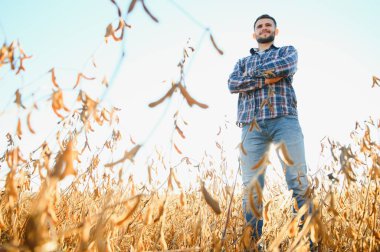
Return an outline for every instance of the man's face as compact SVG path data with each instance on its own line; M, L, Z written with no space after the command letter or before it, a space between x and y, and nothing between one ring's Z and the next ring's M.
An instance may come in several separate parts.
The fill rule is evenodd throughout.
M257 21L254 32L254 37L257 41L259 43L266 43L273 42L275 37L277 34L277 30L274 23L272 19L265 18Z

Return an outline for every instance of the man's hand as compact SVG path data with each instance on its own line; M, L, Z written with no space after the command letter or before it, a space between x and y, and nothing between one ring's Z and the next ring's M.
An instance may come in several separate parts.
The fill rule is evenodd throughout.
M265 84L273 84L281 80L282 79L284 78L282 77L276 77L274 78L269 78L265 79Z

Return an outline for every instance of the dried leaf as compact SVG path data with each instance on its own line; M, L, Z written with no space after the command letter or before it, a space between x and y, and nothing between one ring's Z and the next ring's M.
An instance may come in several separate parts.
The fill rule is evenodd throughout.
M5 59L7 55L8 49L7 50L7 45L4 43L0 50L0 65L1 67L1 62L2 64Z
M57 82L56 83L55 68L53 68L50 70L48 71L51 72L52 76L51 76L53 84L55 87L59 88L59 86Z
M321 237L320 232L320 228L317 222L313 222L311 225L310 232L311 232L310 234L310 238L313 243L316 244L320 241Z
M182 189L182 186L178 178L177 177L176 172L175 174L174 168L170 168L170 173L172 177L177 185L179 189Z
M63 98L63 94L61 89L57 89L59 90L53 92L52 97L52 108L55 114L61 118L63 118L63 116L57 111L63 109L66 111L70 111L69 110L64 104Z
M114 33L114 31L111 23L107 26L106 31L105 38L109 38L108 37L113 35Z
M159 241L161 246L162 251L167 251L168 249L167 243L166 243L163 230L163 226L162 224L161 228Z
M107 43L108 39L108 37L112 36L111 37L116 41L118 41L122 40L124 32L124 28L122 31L120 37L117 37L115 34L115 29L114 31L113 27L111 22L107 27L106 29L106 33L104 37L105 37Z
M21 71L25 71L25 69L23 65L23 61L26 59L31 58L31 56L27 57L21 57L19 58L20 62L18 70L16 71L16 75L18 75Z
M258 210L255 205L253 194L253 190L251 188L249 191L249 201L250 207L252 211L256 218L260 219L261 218L261 214Z
M216 44L214 39L211 33L210 34L210 39L214 47L218 52L220 55L223 55L223 51L221 49L220 50Z
M316 176L315 178L314 176L315 188L318 189L319 185L319 180Z
M165 203L165 199L164 201L161 201L158 207L158 215L155 217L154 222L155 223L159 221L164 212Z
M125 29L123 28L125 27L131 28L131 26L126 23L124 19L120 18L119 19L118 27L114 30L115 32L121 29Z
M182 95L184 96L186 100L189 105L189 106L193 106L194 104L199 106L200 107L204 109L208 108L208 105L201 103L197 101L193 98L190 95L187 91L186 88L183 87L181 83L179 83L178 86Z
M173 189L173 185L171 173L169 173L168 178L168 190L173 191L174 187Z
M130 138L130 140L132 144L136 145L136 143L133 139L131 135Z
M264 74L265 78L274 78L275 76L274 69L271 69L264 71L263 76Z
M107 113L110 114L110 112L109 112L104 108L103 108L100 115L105 121L110 122L110 118L108 118Z
M15 93L15 95L16 97L14 102L16 103L18 108L21 107L24 109L26 109L26 108L22 103L21 95L19 91L19 89L17 89Z
M92 58L91 62L94 67L97 68L97 66L96 62L94 58Z
M176 125L176 127L175 128L179 135L184 139L186 138L182 130Z
M31 116L31 112L29 112L27 116L27 124L29 131L33 134L35 134L35 132L31 126L30 118Z
M249 226L245 227L243 232L242 239L243 246L245 251L250 249L251 244L252 240L252 227L251 225L247 225Z
M6 228L6 226L3 219L2 215L0 215L0 229L2 230Z
M186 196L184 192L182 191L181 190L180 199L180 204L182 207L186 205Z
M19 117L17 125L17 130L16 130L18 138L21 139L22 135L21 122Z
M380 85L378 81L380 81L380 78L376 77L377 76L372 76L373 84L372 83L372 88L376 87L374 86L376 85L380 87Z
M264 106L268 104L268 99L265 99L261 102L259 110L261 111L262 110Z
M295 237L298 231L298 218L294 218L291 222L288 229L288 234L289 238L291 238Z
M299 210L299 208L297 200L294 199L293 202L293 206L295 211L298 212Z
M149 205L149 206L145 214L144 220L143 221L145 225L149 225L153 223L152 209L152 205Z
M269 201L265 204L263 214L264 220L265 222L269 222L270 219L269 214L269 209L270 203L273 201L271 200Z
M125 151L123 158L120 159L120 160L110 163L103 165L106 167L111 167L119 163L121 163L128 159L129 160L132 162L134 162L134 158L137 153L139 150L141 146L142 145L136 145L129 151Z
M102 82L101 83L107 87L109 86L109 83L106 76L104 76Z
M10 171L7 176L6 178L5 187L6 191L8 194L10 198L11 204L14 202L16 202L18 198L17 183L15 180L15 175L14 171Z
M218 149L222 150L222 149L221 145L217 142L216 141L216 145Z
M177 153L181 155L182 153L180 149L179 149L175 143L173 143L174 147L177 152Z
M243 145L243 143L239 143L239 147L241 151L243 154L244 155L245 155L246 157L247 153Z
M254 118L250 124L249 132L252 132L256 127L257 131L259 131L260 133L261 129L257 122L255 118Z
M221 133L221 127L219 125L219 129L217 135L218 137Z
M20 157L19 153L19 149L18 147L11 150L7 151L5 156L8 167L12 170L15 170L19 162L19 157Z
M258 181L255 181L254 186L258 196L258 204L261 205L263 201L263 198L262 189Z
M120 226L128 220L136 210L140 202L141 195L137 195L131 198L131 199L127 201L128 207L128 209L123 216L122 216L118 219L114 221L114 222L116 226ZM130 204L129 206L130 202L132 202L131 205Z
M132 12L134 8L136 3L137 3L137 0L132 0L130 6L129 4L128 13Z
M261 158L251 169L254 170L259 168L260 167L266 167L269 163L270 165L269 157L269 153L267 152L263 154Z
M76 83L74 87L72 88L74 89L78 86L81 78L83 78L87 80L93 80L96 78L92 77L88 77L84 75L84 74L80 72L79 74L78 72Z
M74 150L74 145L73 140L70 140L67 144L65 150L59 154L58 155L57 160L52 172L52 176L55 177L59 178L61 180L65 178L67 176L72 175L76 176L77 173L74 168L74 160L75 160L79 161L78 156L78 151Z
M338 216L339 214L336 209L335 202L335 198L333 192L334 191L330 191L330 196L329 194L330 199L329 206L327 210L327 211L331 213L335 216Z
M204 185L204 182L202 182L201 185L201 190L203 195L205 199L207 204L211 207L216 214L221 214L221 209L220 209L218 201L217 201L211 197L211 196L206 189Z
M143 6L143 8L148 15L149 15L151 19L157 23L158 23L158 19L151 14L151 13L146 6L144 0L141 0L141 2Z
M153 108L154 107L160 104L161 103L167 98L171 97L173 93L177 86L178 85L173 85L169 90L163 97L156 101L149 104L149 107Z
M121 17L122 13L121 14L121 10L117 3L116 4L115 0L110 0L115 6L116 7L118 12L118 16Z
M277 148L279 149L279 154L282 161L288 166L293 166L294 164L294 163L291 157L288 152L287 148L284 142L281 142L278 146Z

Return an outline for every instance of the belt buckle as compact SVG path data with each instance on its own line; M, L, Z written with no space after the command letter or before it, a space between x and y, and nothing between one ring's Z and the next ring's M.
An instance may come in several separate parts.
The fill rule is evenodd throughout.
M239 128L243 128L244 127L246 123L238 122L236 124Z

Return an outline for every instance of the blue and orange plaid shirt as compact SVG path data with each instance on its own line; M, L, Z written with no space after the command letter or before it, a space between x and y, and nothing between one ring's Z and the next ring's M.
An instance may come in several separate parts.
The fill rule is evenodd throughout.
M296 49L292 46L287 46L279 48L273 45L262 53L255 49L250 50L251 55L241 59L237 62L232 73L229 78L228 83L228 87L231 93L239 93L238 104L238 112L237 125L249 123L254 119L259 120L275 118L280 116L289 115L297 117L297 99L292 85L293 77L297 69L297 62L298 58ZM264 84L266 78L274 78L276 77L284 77L279 81L272 84Z

